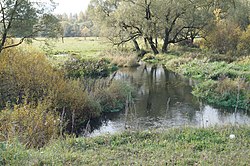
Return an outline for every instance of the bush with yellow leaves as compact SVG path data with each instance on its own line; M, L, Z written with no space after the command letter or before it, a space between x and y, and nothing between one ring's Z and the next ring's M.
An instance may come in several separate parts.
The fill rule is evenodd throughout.
M56 138L58 136L59 130L60 119L58 113L50 111L50 106L49 102L38 102L38 104L31 104L25 103L20 105L16 105L12 108L7 108L1 111L0 116L0 131L1 129L0 141L12 141L13 139L17 139L28 147L41 147L45 144L49 142L52 138Z
M30 48L21 47L21 48L8 49L3 51L0 56L0 93L1 97L0 104L0 109L5 109L7 102L10 106L10 108L17 107L17 106L23 108L23 104L33 103L33 105L37 105L41 101L49 101L45 102L50 106L46 108L49 112L58 113L64 118L63 122L67 123L66 130L69 132L76 132L87 119L95 117L101 113L100 104L89 96L84 90L80 81L67 79L64 77L64 73L52 67L46 56L39 52ZM18 108L14 108L12 112L11 117L15 116L17 119L21 118L25 119L30 117L27 116L23 117L15 111ZM31 112L24 109L21 109L25 115ZM34 114L39 114L40 109L34 109ZM7 120L0 124L2 125L9 124ZM0 112L3 115L5 111ZM35 129L34 127L29 130Z
M243 32L240 38L240 42L237 47L237 48L241 53L245 55L249 55L250 53L250 25L249 25L246 30L246 31Z
M58 91L64 83L63 74L57 71L51 66L49 62L43 54L30 48L29 49L19 48L15 48L9 49L3 51L0 56L0 91L1 97L0 106L3 107L7 102L19 104L23 100L23 96L27 96L29 101L37 101L43 98L47 95L49 91Z
M216 52L222 54L231 53L235 53L237 50L237 46L240 41L241 34L242 32L240 28L236 25L235 24L224 21L220 21L222 22L217 23L213 30L212 30L206 38L206 46Z

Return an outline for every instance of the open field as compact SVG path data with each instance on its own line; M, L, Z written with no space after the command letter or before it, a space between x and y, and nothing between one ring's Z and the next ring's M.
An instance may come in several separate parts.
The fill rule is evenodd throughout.
M45 43L41 41L44 39L41 38L35 41L33 41L32 46L36 47L36 48L45 50L45 51L51 55L62 54L77 54L85 57L89 57L98 55L100 52L104 51L113 47L112 44L103 38L90 37L86 38L82 37L67 37L69 38L64 38L64 42L63 43L61 39L49 41L49 46L45 47Z
M127 132L120 134L110 136L110 135L93 138L68 138L54 141L45 147L39 150L28 150L18 143L2 142L0 145L0 164L7 165L236 165L241 166L250 164L250 146L250 130L249 126L240 127L232 126L226 126L228 127L216 128L209 128L205 129L189 128L170 129L162 132Z

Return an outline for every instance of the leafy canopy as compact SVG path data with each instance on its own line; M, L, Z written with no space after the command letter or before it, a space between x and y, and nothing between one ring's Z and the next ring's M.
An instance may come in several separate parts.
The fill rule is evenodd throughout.
M55 16L51 14L55 7L55 3L51 0L48 2L35 1L27 0L2 0L0 3L0 53L4 49L20 45L24 40L34 38L38 36L51 37L57 37L60 32L60 28L59 21Z

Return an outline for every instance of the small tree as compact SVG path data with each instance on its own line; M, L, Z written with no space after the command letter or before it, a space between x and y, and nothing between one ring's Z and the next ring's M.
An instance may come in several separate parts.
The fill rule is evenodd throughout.
M207 43L206 43L208 47L218 53L223 54L230 52L236 52L237 50L237 46L240 40L241 32L240 28L236 25L232 23L228 23L228 22L223 21L219 23L216 26L210 33L206 38Z
M89 35L90 31L90 29L89 28L85 26L86 27L82 28L81 33L81 35L83 38L84 36L86 41L86 37Z
M50 14L54 7L54 2L51 0L50 3L43 3L38 1L22 0L1 0L0 5L0 53L4 49L17 46L23 43L25 39L33 38L41 34L48 37L56 37L60 31L59 20L55 18L52 14ZM14 41L7 43L8 39L19 38Z

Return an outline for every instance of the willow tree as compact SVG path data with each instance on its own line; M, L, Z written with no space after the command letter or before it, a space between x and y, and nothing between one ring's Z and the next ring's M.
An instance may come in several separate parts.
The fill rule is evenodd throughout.
M31 39L37 37L38 35L42 35L46 37L56 37L61 31L60 24L59 26L59 21L56 17L51 14L55 6L54 2L52 1L45 3L45 2L26 0L1 0L0 5L0 53L4 49L17 46L23 43L27 39Z
M92 17L98 25L101 30L103 35L108 37L112 42L118 45L124 43L131 41L137 46L136 39L143 38L150 46L154 54L159 54L158 40L163 40L163 44L161 50L165 54L168 50L169 43L177 43L185 40L189 40L193 41L196 36L200 34L208 25L212 23L214 19L213 10L219 6L220 6L228 10L235 4L235 1L217 0L164 0L91 0L90 10L93 14ZM237 0L242 1L244 0Z

